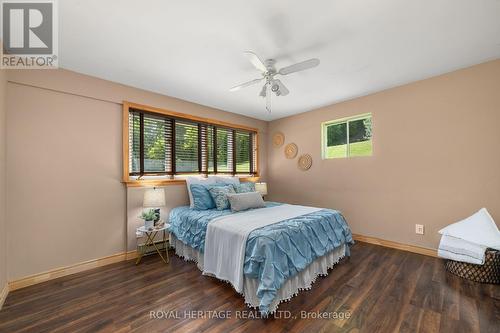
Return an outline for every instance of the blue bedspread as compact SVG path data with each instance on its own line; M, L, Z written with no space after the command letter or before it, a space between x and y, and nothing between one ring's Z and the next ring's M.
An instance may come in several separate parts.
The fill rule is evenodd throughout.
M347 244L346 251L349 256L349 246L354 243L350 229L341 213L334 210L324 209L315 212L269 225L251 232L247 240L244 267L244 274L249 277L258 279L259 283L257 294L260 300L259 310L264 314L268 313L270 305L276 296L277 292L287 279L302 270L313 261L343 244ZM171 230L180 241L203 253L206 232L208 223L215 218L223 215L234 214L229 210L218 211L215 209L200 211L193 210L186 206L174 208L170 214ZM279 203L267 202L265 206L270 207L280 205Z

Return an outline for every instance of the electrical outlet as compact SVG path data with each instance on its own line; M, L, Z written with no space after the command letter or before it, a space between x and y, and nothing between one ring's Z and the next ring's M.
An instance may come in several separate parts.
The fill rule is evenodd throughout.
M415 227L415 232L416 234L420 234L423 235L424 233L424 225L418 224L416 224Z

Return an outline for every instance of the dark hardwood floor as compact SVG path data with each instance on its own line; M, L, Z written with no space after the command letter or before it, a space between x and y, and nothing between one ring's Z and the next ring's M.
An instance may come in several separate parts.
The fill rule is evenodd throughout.
M256 318L244 319L236 317L256 315L256 311L248 311L241 297L227 284L201 274L194 264L172 255L170 264L164 265L157 255L148 257L137 267L133 261L123 262L65 277L11 292L0 312L0 332L180 332L303 332L500 332L500 286L478 284L466 281L446 273L441 260L420 255L358 242L352 249L352 256L338 264L327 277L319 277L310 291L304 291L279 307L281 318ZM320 314L329 318L301 318L301 310L312 316ZM160 319L161 312L178 318ZM189 311L201 311L205 318L196 318L197 314ZM230 319L213 318L216 314L220 317L225 313Z

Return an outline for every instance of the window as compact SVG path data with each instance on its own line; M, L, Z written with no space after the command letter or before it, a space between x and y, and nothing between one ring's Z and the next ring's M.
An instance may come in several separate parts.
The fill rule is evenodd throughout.
M257 131L241 127L234 127L218 122L211 123L205 119L188 116L182 117L176 113L170 112L157 113L128 106L128 103L124 103L124 115L128 115L128 135L126 148L128 152L126 181L131 176L168 176L172 179L174 175L183 174L234 174L257 175Z
M172 173L201 173L200 167L201 157L198 153L201 145L199 141L199 124L182 121L174 121L175 125L175 172Z
M349 157L368 156L372 156L372 119L371 114L365 114L363 115L331 121L322 124L322 155L324 159L337 158L345 158Z
M229 129L216 129L216 172L220 172L227 173L233 171L233 131Z

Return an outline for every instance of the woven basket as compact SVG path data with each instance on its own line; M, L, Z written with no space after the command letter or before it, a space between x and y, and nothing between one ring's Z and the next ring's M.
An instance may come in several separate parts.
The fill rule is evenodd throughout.
M485 254L485 261L484 265L479 265L449 260L446 261L445 266L446 270L462 278L481 283L500 284L500 251L488 249Z

